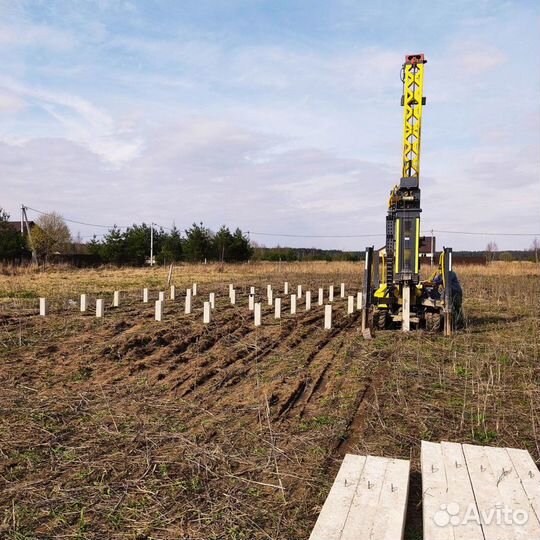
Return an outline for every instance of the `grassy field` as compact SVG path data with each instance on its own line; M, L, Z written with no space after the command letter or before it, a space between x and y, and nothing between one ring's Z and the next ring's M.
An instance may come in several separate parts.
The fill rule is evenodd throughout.
M172 276L179 293L196 281L200 288L193 315L184 315L182 300L166 304L164 322L154 322L153 303L142 304L140 288L152 287L152 300L166 287L167 268L33 271L5 269L0 276L0 537L9 539L56 538L293 540L307 538L345 453L367 453L412 459L413 469L406 539L422 539L419 457L420 440L444 440L526 448L540 461L540 268L532 264L511 263L456 269L464 287L467 329L450 338L419 332L378 332L374 340L364 341L359 330L359 314L346 316L346 299L335 299L333 330L324 332L322 307L306 312L301 301L298 314L274 321L271 307L263 305L263 326L254 328L246 297L252 284L263 294L268 282L281 292L285 280L316 292L318 287L345 282L350 295L360 289L362 266L354 263L308 263L231 266L179 266ZM78 312L79 293L107 299L105 319ZM202 302L212 290L217 293L217 307L211 325L202 325ZM39 295L51 300L51 316L37 316ZM226 295L229 282L238 288L237 306L230 306ZM113 290L122 289L121 307L111 308Z

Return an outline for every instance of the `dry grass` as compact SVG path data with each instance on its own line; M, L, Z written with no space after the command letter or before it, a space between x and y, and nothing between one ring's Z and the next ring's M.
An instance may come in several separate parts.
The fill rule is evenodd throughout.
M115 290L134 291L146 287L163 288L167 285L168 267L136 267L130 268L102 267L95 269L76 269L66 266L56 266L45 270L34 267L5 266L0 269L0 298L37 298L45 295L49 297L71 296L86 292L91 294L110 293ZM173 281L180 289L190 287L193 282L221 285L231 282L236 283L251 281L255 284L262 284L268 281L275 283L281 280L300 281L313 276L322 281L337 282L344 280L350 283L361 283L364 263L340 262L318 262L276 263L262 262L242 265L221 264L195 265L190 264L175 266L173 274ZM458 274L464 278L498 277L502 279L514 276L536 278L540 277L540 266L527 262L516 262L506 263L496 262L489 265L468 265L455 267ZM421 273L427 277L432 269L428 266L424 266Z
M540 265L536 264L532 262L524 261L504 262L496 261L486 265L458 265L455 270L462 276L496 277L503 278L511 276L519 276L540 277Z
M457 269L464 287L468 329L450 339L424 333L379 332L373 342L361 340L358 316L346 317L344 300L336 300L333 332L324 332L320 307L274 322L268 306L263 307L265 324L256 330L246 309L248 285L272 283L279 289L285 280L311 288L345 281L349 291L359 287L362 268L358 263L224 266L181 266L174 273L179 290L197 280L201 289L194 315L184 316L181 302L167 304L165 323L154 322L152 306L141 304L139 290L144 285L161 289L166 281L167 268L24 273L0 278L0 404L0 536L11 539L66 537L132 539L159 538L292 540L307 538L345 452L359 452L413 458L413 473L406 539L422 538L418 462L420 439L447 440L527 448L539 461L540 405L539 331L540 271L532 265L516 264ZM120 309L108 307L104 321L81 313L67 301L82 291L111 296L114 289L125 290ZM206 328L201 323L201 301L211 289L219 292L215 321ZM53 299L53 314L46 318L36 317L36 297L45 294ZM229 281L239 287L239 306L231 308L225 297Z
M83 292L94 293L111 292L115 290L134 291L146 287L166 287L169 267L124 268L104 267L93 269L75 269L68 267L55 267L44 271L34 267L5 267L0 274L0 298L25 298L46 295L52 297L77 295ZM302 279L307 276L319 276L329 281L336 279L359 280L364 266L359 263L346 263L306 262L304 263L258 263L238 265L226 264L195 265L191 264L175 266L173 276L173 283L180 288L190 287L193 282L204 284L214 283L220 286L230 282L241 283L249 280L256 284L272 281Z

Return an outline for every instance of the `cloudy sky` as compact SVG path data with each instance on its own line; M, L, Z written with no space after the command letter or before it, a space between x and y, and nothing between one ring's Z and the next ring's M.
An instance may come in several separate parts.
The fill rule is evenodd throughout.
M383 235L388 191L400 176L402 121L400 69L405 53L425 52L427 58L421 172L423 230L540 234L540 5L537 1L469 0L440 1L286 0L129 0L0 0L0 205L18 219L20 203L88 223L125 225L143 221L184 228L198 220L215 229L223 224L255 232L307 235ZM363 249L365 245L382 243L383 236L367 238L294 238L252 235L259 244ZM529 247L533 237L485 236L439 233L440 241L457 249L483 249L491 239L502 249ZM105 229L72 224L72 232L88 236Z

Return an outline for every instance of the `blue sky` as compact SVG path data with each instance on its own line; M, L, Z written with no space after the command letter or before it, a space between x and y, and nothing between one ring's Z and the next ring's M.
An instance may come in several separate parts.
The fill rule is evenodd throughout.
M184 227L201 220L214 229L224 223L244 230L311 235L383 234L387 195L400 173L402 121L400 67L405 53L424 52L427 58L425 91L429 103L424 112L421 172L423 229L540 234L540 9L536 2L480 1L429 2L291 1L28 1L0 0L0 176L1 180L0 205L18 217L20 203L87 222L124 225L144 221ZM440 242L458 249L483 249L489 240L495 240L501 249L529 247L532 237L476 236L439 234ZM252 236L259 243L363 249L366 244L382 242L382 237L351 239L298 239ZM86 236L104 231L74 224L72 231Z

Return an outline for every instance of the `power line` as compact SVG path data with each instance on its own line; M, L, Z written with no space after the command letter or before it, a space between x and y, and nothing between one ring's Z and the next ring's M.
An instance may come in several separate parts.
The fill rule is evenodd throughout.
M461 231L457 231L437 230L433 229L433 232L449 234L473 235L484 236L532 236L530 237L540 236L540 233L511 233L489 232L481 232Z
M157 223L153 222L153 225L172 232L173 230L173 229L162 225ZM176 229L179 230L181 229Z
M255 232L253 231L246 231L249 235L270 236L300 238L349 238L384 237L386 234L372 234L350 235L306 235L283 233ZM540 233L509 233L487 232L458 231L454 231L430 229L429 231L423 231L424 235L429 232L451 234L486 236L512 236L523 237L528 236L533 237L540 236Z
M342 235L328 235L281 233L248 231L245 232L249 235L295 238L347 239L385 237L385 234L378 233L374 234ZM433 229L428 232L448 234L484 236L505 236L528 237L535 237L540 236L540 233L517 233L462 231L439 230ZM111 229L115 228L120 229L126 229L131 226L110 225L98 224L85 222L72 219L61 216L64 221L81 225L93 227ZM26 209L30 210L42 215L51 215L51 213L42 211L31 207L25 206ZM171 232L174 229L155 223L152 224L160 227Z
M71 219L61 216L64 221L77 224L94 227L111 229L116 228L122 229L130 227L128 226L110 225L96 224L79 221ZM51 213L42 211L31 207L25 206L26 209L31 210L42 215L51 215Z
M61 216L64 221L77 224L94 227L110 229L116 228L119 229L126 229L131 226L109 225L97 224L80 221L68 218ZM42 211L31 207L25 206L29 210L31 210L42 215L51 215L51 213ZM172 231L173 229L154 222L153 225L167 230Z
M351 235L302 235L298 234L278 233L258 232L250 231L246 231L246 234L250 235L269 236L289 237L296 238L354 238L377 237L384 237L384 234L373 234Z

